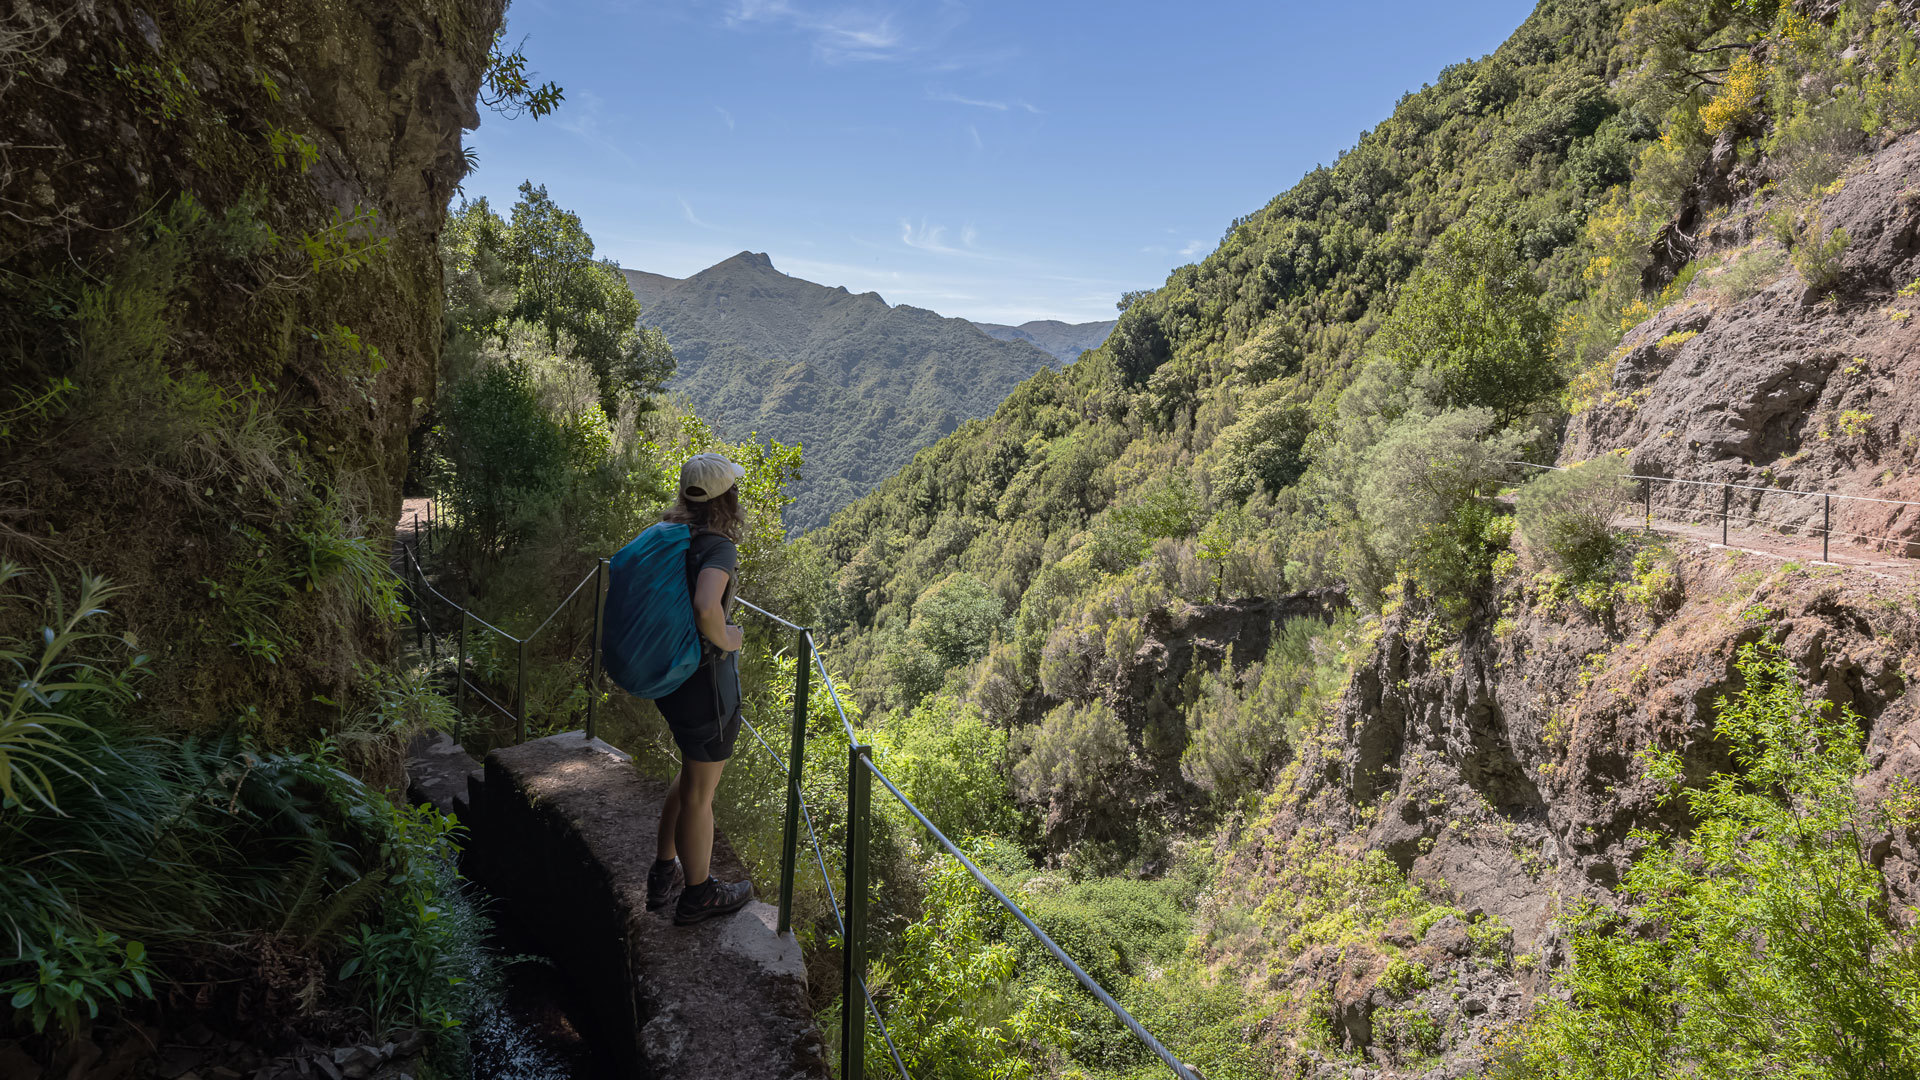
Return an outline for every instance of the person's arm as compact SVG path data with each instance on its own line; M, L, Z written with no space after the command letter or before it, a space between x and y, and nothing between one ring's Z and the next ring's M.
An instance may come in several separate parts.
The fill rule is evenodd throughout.
M708 567L700 571L697 580L694 604L697 626L703 636L717 647L729 653L739 651L744 643L741 629L728 623L723 608L723 601L730 578L728 571L715 567Z

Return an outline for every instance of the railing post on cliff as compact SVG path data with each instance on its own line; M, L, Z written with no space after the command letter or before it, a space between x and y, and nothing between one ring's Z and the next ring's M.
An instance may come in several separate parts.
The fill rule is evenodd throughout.
M1648 534L1652 533L1651 524L1652 517L1651 510L1651 477L1643 478L1644 532Z
M456 647L457 652L456 663L456 709L463 718L466 702L466 681L465 677L466 651L470 617L468 611L461 606Z
M1729 525L1732 488L1730 484L1723 484L1723 527L1722 546L1728 546Z
M528 641L523 639L518 642L518 668L516 702L516 743L526 742L527 731L528 683Z
M866 966L864 946L867 915L867 876L868 836L871 807L871 777L865 765L872 747L855 743L848 748L848 828L845 877L846 916L843 942L843 980L841 1080L856 1080L864 1076L865 1001L864 976Z
M1825 494L1823 498L1823 527L1822 550L1822 562L1830 562L1829 548L1831 531L1830 520L1831 494Z
M606 606L610 577L609 561L603 558L598 560L596 568L595 601L591 648L591 656L585 736L590 740L597 736L597 704L600 692L603 661L602 642Z
M782 857L777 933L791 932L793 893L797 864L806 730L812 656L809 631L803 627L797 633L794 703L791 730L787 801Z

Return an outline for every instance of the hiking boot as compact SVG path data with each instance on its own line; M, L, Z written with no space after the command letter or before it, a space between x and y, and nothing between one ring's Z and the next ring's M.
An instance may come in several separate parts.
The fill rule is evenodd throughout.
M673 920L676 925L685 925L738 911L753 898L753 889L750 881L722 882L711 877L703 884L686 888L681 894L677 904Z
M663 863L657 862L648 874L646 907L649 912L657 911L665 906L680 869L680 861L676 858Z

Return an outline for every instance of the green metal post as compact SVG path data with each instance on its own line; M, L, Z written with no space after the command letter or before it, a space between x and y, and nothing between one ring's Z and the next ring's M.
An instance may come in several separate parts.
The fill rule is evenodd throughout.
M416 583L410 601L410 608L416 633L416 650L424 650L425 646L424 621L422 611L425 592L425 582L423 570L414 559Z
M463 718L466 702L466 682L465 675L466 649L469 627L469 614L465 608L461 606L457 640L456 679L456 709Z
M805 628L797 632L795 684L788 770L789 779L782 857L777 933L790 933L794 884L797 866L806 729L812 660L810 635Z
M1652 532L1651 525L1652 516L1651 511L1651 477L1643 479L1644 527L1644 531L1649 534Z
M528 672L528 642L522 639L518 644L518 665L516 719L516 743L526 742L527 734L527 720L528 698L527 688Z
M841 1080L860 1080L864 1075L865 1007L864 976L866 968L864 944L867 914L867 853L870 812L871 777L863 762L870 756L871 746L855 744L848 749L848 837L846 855L846 934L843 943L843 984Z
M585 732L586 738L590 740L597 737L597 704L601 690L603 662L602 645L604 621L610 576L610 565L607 559L601 558L596 565L595 602L591 645L591 659L588 688L587 714Z

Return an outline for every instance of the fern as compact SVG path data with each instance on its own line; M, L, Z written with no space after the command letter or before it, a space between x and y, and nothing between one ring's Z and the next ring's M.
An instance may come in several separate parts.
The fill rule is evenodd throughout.
M27 603L48 617L34 644L18 638L0 639L0 664L8 668L15 684L4 696L4 712L0 714L0 807L39 805L58 813L48 769L79 779L98 769L71 743L98 739L91 717L131 699L133 679L141 673L147 658L139 654L117 670L84 653L110 640L122 645L124 641L93 629L94 620L107 612L102 605L118 591L102 577L83 575L76 604L70 610L56 581L49 600L37 603L16 593L0 594L0 602ZM0 562L0 589L27 575L16 563Z

